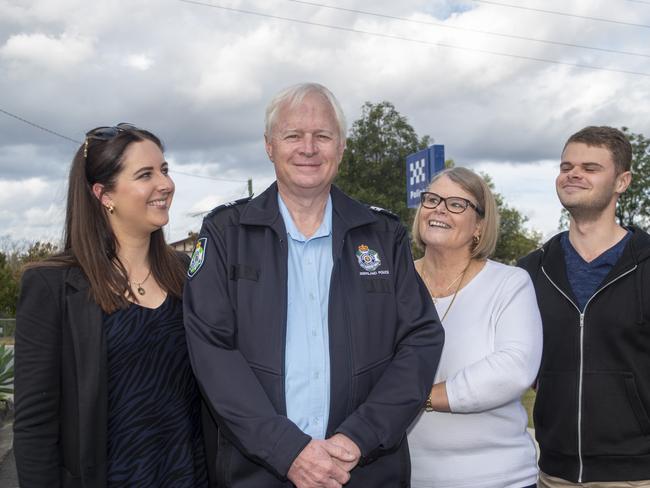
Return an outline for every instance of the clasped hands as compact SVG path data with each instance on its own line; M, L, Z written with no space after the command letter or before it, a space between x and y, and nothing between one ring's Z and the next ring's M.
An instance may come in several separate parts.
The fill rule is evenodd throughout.
M350 471L358 464L361 453L359 447L345 435L339 433L325 440L312 439L296 458L292 464L287 475L290 481L298 488L340 488L350 480Z

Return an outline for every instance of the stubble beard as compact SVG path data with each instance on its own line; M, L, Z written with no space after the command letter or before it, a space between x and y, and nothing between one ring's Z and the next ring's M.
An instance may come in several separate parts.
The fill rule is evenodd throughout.
M560 201L562 205L576 222L586 222L595 221L599 219L610 205L612 200L616 198L613 193L607 194L603 193L591 199L587 199L586 201L568 202L560 198Z

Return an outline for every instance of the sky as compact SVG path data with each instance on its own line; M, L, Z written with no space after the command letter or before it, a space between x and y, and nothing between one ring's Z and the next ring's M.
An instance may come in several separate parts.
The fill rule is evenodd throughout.
M203 213L218 205L247 195L247 180L252 177L254 193L261 193L274 179L273 167L263 150L264 107L276 92L300 81L324 83L340 100L350 124L360 116L363 103L389 100L418 132L445 146L446 158L490 175L506 202L527 216L529 227L549 236L556 232L561 210L553 187L560 154L567 137L586 125L624 126L650 137L650 0L402 0L398 2L383 0L96 0L0 0L0 247L37 240L58 242L62 236L67 173L78 144L90 128L128 122L150 130L162 138L177 191L166 233L171 242L199 229Z

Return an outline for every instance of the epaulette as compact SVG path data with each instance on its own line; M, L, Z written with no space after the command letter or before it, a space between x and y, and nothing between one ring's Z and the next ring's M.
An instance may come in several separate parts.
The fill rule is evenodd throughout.
M368 205L368 208L372 211L385 215L397 220L400 220L399 216L396 214L390 211L380 207L371 205Z
M209 212L205 218L210 218L220 211L234 206L244 204L249 202L253 197L247 197L232 201L225 203L214 208Z

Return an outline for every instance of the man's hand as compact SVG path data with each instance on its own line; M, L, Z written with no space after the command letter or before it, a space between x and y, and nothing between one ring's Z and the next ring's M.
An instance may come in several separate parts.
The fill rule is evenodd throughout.
M287 477L298 488L340 488L351 479L348 471L339 466L336 461L352 463L356 456L342 447L327 440L316 440L312 439L294 460L288 472Z
M337 433L326 441L334 445L341 447L347 452L353 454L354 458L351 460L334 457L334 461L342 468L349 472L358 464L361 456L361 452L358 446L348 437L341 433Z

